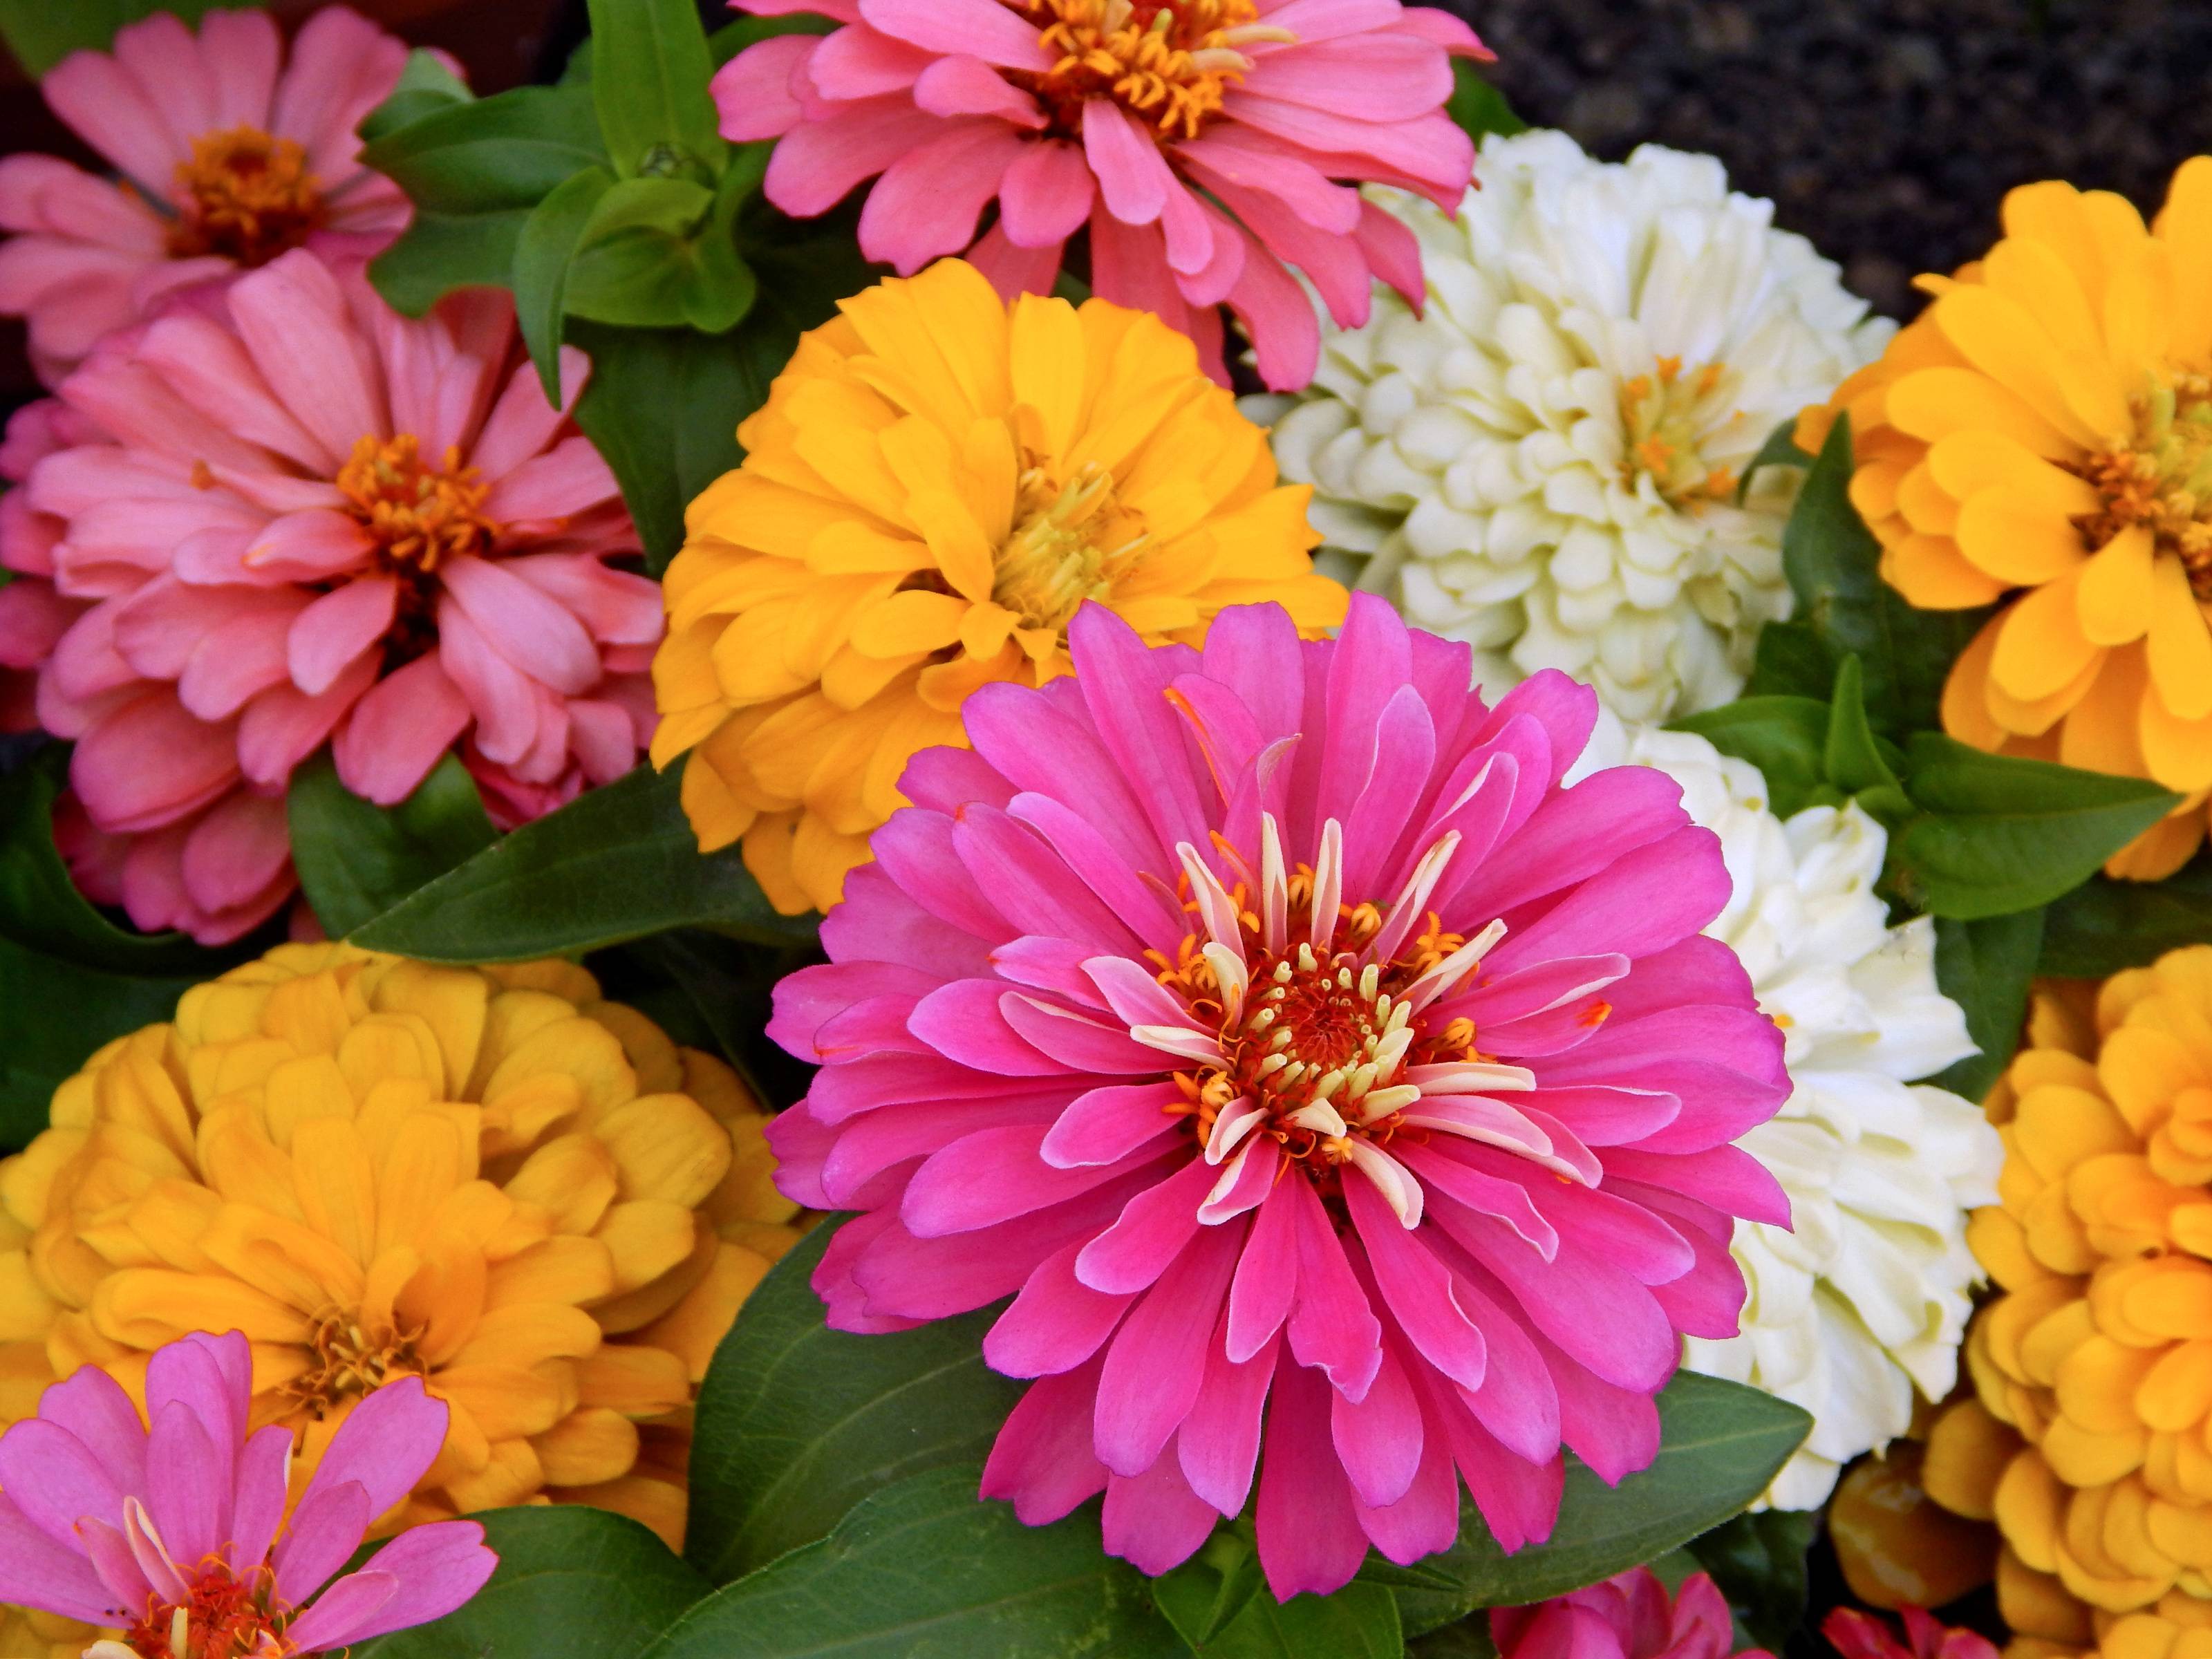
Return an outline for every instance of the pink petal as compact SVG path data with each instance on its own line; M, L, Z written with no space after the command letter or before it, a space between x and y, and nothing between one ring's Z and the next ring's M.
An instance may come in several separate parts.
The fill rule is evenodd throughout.
M338 1601L351 1579L340 1579L286 1636L304 1644L311 1641L325 1650L438 1620L465 1604L483 1587L498 1565L498 1558L483 1544L483 1528L475 1522L454 1521L419 1525L401 1534L371 1557L358 1577L385 1577L396 1585L395 1591L370 1607L368 1595Z
M1239 1363L1230 1358L1218 1338L1207 1346L1206 1374L1196 1401L1177 1431L1176 1455L1193 1491L1224 1515L1241 1514L1250 1491L1261 1442L1262 1411L1276 1368L1280 1338L1272 1334L1252 1358Z
M440 571L447 592L487 641L511 665L553 689L573 696L589 690L600 676L599 657L590 638L572 612L544 592L490 561L463 556L445 563Z
M1336 1390L1355 1399L1365 1394L1381 1363L1381 1327L1346 1258L1345 1248L1310 1183L1299 1179L1285 1181L1297 1232L1298 1292L1287 1324L1291 1352L1302 1366L1319 1366ZM1357 1180L1347 1184L1348 1192L1369 1184Z
M271 1425L255 1432L246 1442L239 1461L230 1559L233 1568L242 1571L265 1559L289 1507L288 1478L293 1448L292 1432L283 1425Z
M1041 129L1047 121L1030 95L1011 84L978 58L959 56L936 59L915 80L913 95L918 108L946 117L974 115L992 117L1025 129Z
M217 803L191 828L183 845L180 873L185 890L194 905L209 915L257 905L274 883L289 884L289 833L285 805L282 798L256 794L240 790Z
M276 1593L289 1603L301 1606L322 1589L359 1547L374 1516L367 1492L356 1482L333 1483L319 1478L313 1490L305 1494L294 1510L273 1559Z
M1000 184L1000 225L1009 240L1023 248L1057 247L1082 226L1091 213L1095 185L1084 151L1075 145L1054 138L1030 143L1007 168Z
M849 101L889 93L909 93L923 71L939 59L938 55L882 33L864 23L858 23L823 38L814 55L805 61L804 74L818 101L810 112L822 114L821 102ZM804 94L795 80L790 85L805 102Z
M1206 1355L1242 1241L1241 1225L1202 1231L1127 1314L1107 1350L1094 1415L1095 1449L1109 1470L1126 1476L1139 1474L1162 1457L1170 1437L1195 1402L1206 1370Z
M823 43L811 34L786 34L763 40L739 53L716 73L709 85L720 118L720 135L733 143L779 138L799 124L803 112L788 90L793 69L811 58Z
M82 735L70 759L71 784L96 824L113 834L167 824L209 803L234 785L239 773L234 736L228 726L209 725L188 715L167 689L142 695L97 719Z
M943 131L943 119L916 109L904 94L861 100L834 116L801 124L777 143L763 182L769 200L788 215L805 218L828 211L860 183Z
M858 227L860 243L868 258L892 264L901 275L911 275L936 257L961 251L973 240L981 208L996 196L1007 167L1024 151L1024 142L1000 121L963 118L891 162L870 193Z
M1185 1168L1132 1198L1111 1226L1085 1245L1076 1261L1077 1277L1088 1286L1106 1293L1131 1293L1146 1289L1159 1278L1199 1228L1196 1208L1218 1172L1195 1158Z
M900 1206L901 1219L917 1237L930 1237L973 1231L1054 1205L1097 1186L1114 1175L1112 1168L1054 1169L1036 1156L1046 1126L1035 1122L980 1130L945 1145L928 1158L908 1182Z
M228 292L228 304L234 327L267 385L331 458L344 458L362 436L383 436L389 429L380 381L366 342L351 325L344 295L326 264L306 250L295 250L240 278Z
M1106 1340L1133 1296L1109 1295L1091 1290L1074 1276L1074 1262L1082 1245L1068 1245L1041 1263L1024 1283L1023 1289L984 1337L983 1350L988 1364L1005 1376L1032 1377L1068 1371L1089 1360Z
M1126 1559L1147 1575L1164 1573L1189 1558L1207 1540L1220 1516L1194 1492L1182 1473L1171 1448L1138 1476L1109 1475L1102 1516L1103 1542L1107 1553Z
M18 1422L0 1437L0 1488L27 1522L54 1543L74 1550L76 1522L82 1516L117 1522L121 1516L124 1497L99 1459L83 1443L56 1424L33 1418Z
M1326 1595L1350 1580L1366 1554L1367 1540L1353 1514L1352 1492L1328 1437L1329 1389L1318 1373L1299 1365L1283 1364L1277 1372L1257 1502L1256 1520L1259 1553L1269 1588L1279 1601L1307 1590Z
M1332 1440L1358 1501L1377 1509L1398 1502L1410 1488L1421 1463L1424 1438L1420 1413L1411 1382L1395 1352L1387 1346L1373 1383L1358 1403L1332 1391L1330 1407Z
M362 1398L332 1436L306 1493L349 1482L359 1483L369 1500L371 1519L383 1515L410 1492L434 1461L444 1443L450 1411L445 1402L427 1395L419 1378L409 1377L376 1389Z
M1115 1164L1166 1133L1179 1131L1185 1119L1174 1109L1184 1104L1180 1090L1170 1082L1097 1087L1074 1097L1054 1123L1037 1148L1037 1155L1047 1164L1062 1170Z
M1002 67L1040 72L1052 68L1053 56L1041 43L1037 28L995 0L860 0L860 15L873 27L929 52L949 54L970 54Z
M360 520L348 514L325 507L286 514L272 520L252 540L235 565L225 561L193 563L179 558L178 573L187 581L319 582L367 568L376 545Z
M399 586L393 576L373 574L358 577L315 599L292 621L286 640L287 664L294 684L311 696L328 690L347 666L383 639L396 617Z
M1043 1377L1031 1384L1001 1428L985 1466L979 1494L983 1498L1009 1500L1024 1525L1043 1525L1060 1519L1106 1486L1109 1474L1091 1448L1091 1403L1103 1360L1094 1359L1076 1370Z
M340 779L352 792L381 805L395 805L410 796L469 726L472 713L468 701L445 672L435 653L418 658L360 695L333 748Z
M78 1547L60 1543L25 1517L8 1495L0 1492L0 1599L99 1626L121 1623L128 1615L121 1598L105 1585Z

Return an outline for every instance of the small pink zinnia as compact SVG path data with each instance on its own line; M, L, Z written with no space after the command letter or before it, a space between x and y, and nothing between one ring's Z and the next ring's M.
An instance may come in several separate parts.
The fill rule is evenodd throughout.
M411 1377L368 1393L337 1431L295 1504L288 1504L292 1431L275 1425L248 1434L252 1355L245 1335L189 1335L155 1352L146 1370L143 1418L124 1388L91 1365L45 1391L38 1413L0 1434L0 1601L125 1632L123 1641L94 1642L87 1659L265 1659L321 1653L442 1617L471 1599L498 1565L478 1523L459 1521L422 1525L400 1534L356 1571L333 1579L378 1521L405 1498L443 1446L448 1411Z
M963 250L1006 294L1049 291L1070 238L1087 226L1090 282L1100 298L1157 314L1197 342L1212 374L1224 378L1218 305L1228 303L1252 334L1262 379L1281 391L1304 386L1315 371L1320 337L1312 304L1286 266L1302 270L1341 326L1364 323L1377 277L1419 306L1424 293L1419 249L1410 230L1358 193L1359 182L1396 184L1455 212L1471 179L1473 144L1443 109L1454 88L1449 56L1490 57L1468 26L1447 12L1385 0L731 0L756 15L819 11L844 25L823 38L794 33L762 41L731 61L714 82L725 137L738 141L780 137L764 181L769 200L799 217L819 214L878 173L859 225L862 251L906 275ZM997 221L976 240L978 216L996 199Z
M636 552L635 535L609 468L544 392L523 354L507 295L483 289L452 297L421 322L399 318L359 276L301 249L104 343L59 389L60 410L39 417L22 445L76 440L37 460L0 525L0 563L52 583L0 605L0 664L40 659L36 714L46 731L76 741L70 777L82 816L60 821L81 883L146 928L178 927L211 944L246 933L292 891L283 793L294 769L328 742L346 787L384 805L399 802L457 745L496 823L511 828L629 769L654 722L648 668L663 622L658 585L608 563ZM574 397L587 364L567 351L563 382Z
M1868 1612L1840 1607L1832 1609L1820 1626L1821 1633L1843 1659L1999 1659L1999 1650L1988 1638L1967 1628L1946 1626L1923 1608L1908 1605L1901 1609L1905 1639L1901 1640L1886 1620Z
M1732 1612L1711 1577L1700 1571L1687 1577L1671 1601L1664 1585L1650 1569L1639 1566L1601 1583L1530 1606L1493 1609L1489 1615L1490 1632L1500 1659L1728 1659L1735 1651ZM1736 1659L1773 1659L1764 1649L1746 1649Z
M0 229L18 234L0 246L0 313L27 318L33 356L43 376L54 383L105 335L149 314L165 295L257 266L301 245L367 257L404 227L410 210L398 186L359 166L358 122L389 94L405 64L407 46L352 11L335 7L321 10L301 29L288 61L276 25L259 9L210 11L195 33L164 12L118 31L111 52L76 52L49 72L40 88L54 112L118 171L115 179L98 178L55 157L25 154L0 161Z
M1470 648L1407 629L1380 599L1357 595L1340 640L1304 642L1279 606L1224 611L1202 648L1148 648L1109 611L1087 605L1070 629L1075 674L1040 689L987 686L963 707L972 750L927 750L821 935L831 961L781 984L771 1033L821 1069L806 1099L771 1128L785 1193L822 1209L854 1209L813 1280L839 1329L891 1330L1015 1297L984 1343L994 1369L1036 1381L998 1437L983 1488L1041 1524L1103 1489L1106 1547L1156 1573L1186 1558L1257 1483L1258 1552L1276 1595L1334 1589L1353 1575L1370 1543L1402 1563L1452 1544L1463 1480L1504 1548L1549 1535L1561 1491L1563 1442L1609 1481L1650 1463L1660 1438L1654 1395L1677 1367L1682 1334L1732 1334L1744 1287L1729 1252L1732 1214L1787 1222L1779 1187L1734 1140L1784 1099L1782 1044L1731 952L1698 933L1730 892L1716 837L1691 823L1666 775L1630 766L1560 787L1596 715L1589 690L1547 672L1491 705L1468 689Z

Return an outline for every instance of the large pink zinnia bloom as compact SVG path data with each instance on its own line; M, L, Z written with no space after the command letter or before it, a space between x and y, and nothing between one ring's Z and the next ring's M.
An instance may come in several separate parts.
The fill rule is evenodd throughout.
M345 1420L295 1504L287 1489L294 1448L291 1431L272 1425L248 1434L252 1355L245 1335L189 1335L155 1352L145 1372L143 1417L130 1395L102 1370L90 1365L45 1391L38 1413L0 1434L0 1600L125 1632L88 1649L88 1659L269 1659L320 1653L442 1617L476 1595L497 1565L479 1524L464 1520L420 1526L399 1534L354 1572L336 1577L375 1522L406 1497L442 1447L449 1411L413 1377L373 1390Z
M1225 301L1253 335L1261 376L1277 390L1304 386L1318 361L1318 320L1288 265L1304 270L1340 325L1364 323L1377 277L1419 307L1425 290L1415 237L1353 187L1366 180L1402 185L1455 212L1472 177L1473 144L1443 109L1454 87L1449 56L1489 57L1473 31L1447 12L1382 0L732 0L756 15L819 11L844 25L825 37L787 34L756 44L725 67L714 83L726 137L780 140L764 180L769 199L799 217L822 213L878 173L859 225L862 251L908 275L940 256L964 252L1006 294L1049 291L1070 238L1087 226L1091 285L1102 299L1158 314L1196 341L1212 374L1224 375L1218 306ZM995 198L999 215L979 242L978 216Z
M410 206L395 184L360 167L357 123L390 93L406 62L407 46L351 11L333 6L309 20L286 56L277 26L261 10L212 10L195 32L164 12L118 31L110 53L79 51L55 67L40 84L48 105L120 175L100 179L52 155L20 155L0 161L0 229L18 234L0 246L0 313L27 318L33 360L52 384L107 333L149 314L165 295L255 266L300 245L367 256L405 226Z
M1036 1381L997 1439L983 1490L1042 1523L1103 1488L1106 1546L1152 1572L1185 1559L1257 1483L1258 1551L1277 1595L1340 1586L1373 1544L1407 1562L1454 1541L1462 1479L1504 1548L1549 1535L1561 1489L1563 1442L1609 1481L1648 1464L1659 1443L1654 1395L1677 1367L1681 1334L1732 1334L1744 1288L1729 1253L1732 1214L1786 1223L1779 1187L1734 1140L1784 1098L1782 1044L1731 952L1698 933L1730 892L1716 837L1690 823L1667 776L1630 766L1560 787L1595 718L1593 694L1556 673L1539 674L1492 706L1469 690L1469 647L1407 630L1382 601L1357 595L1340 639L1304 642L1278 606L1224 611L1202 648L1146 648L1121 620L1089 605L1070 629L1075 675L1039 689L987 686L963 707L972 749L923 751L901 782L913 805L888 820L821 933L831 960L781 985L771 1033L823 1070L771 1130L786 1194L822 1209L854 1209L813 1280L840 1329L891 1330L1014 1297L984 1344L994 1369Z
M1735 1652L1734 1620L1729 1604L1712 1579L1703 1571L1688 1577L1671 1601L1663 1583L1647 1568L1637 1567L1601 1583L1531 1606L1492 1609L1487 1619L1498 1659L1728 1659ZM1737 1659L1773 1659L1764 1649L1746 1649Z
M36 727L35 690L38 672L70 624L87 607L87 602L64 598L53 586L52 552L64 529L59 520L32 510L27 491L11 488L0 495L0 570L8 574L0 589L0 732L24 732ZM0 481L21 486L38 461L58 450L100 440L97 429L58 399L43 398L18 409L9 419L0 443Z
M39 459L0 520L0 563L30 574L0 597L0 665L40 659L35 713L47 732L76 740L70 778L83 817L62 820L65 849L88 891L149 928L179 927L210 943L236 937L270 915L293 889L283 795L294 769L329 741L345 787L384 805L407 797L445 752L459 748L496 822L511 828L629 769L654 722L648 664L663 626L658 585L607 563L638 548L612 474L543 389L523 354L507 295L483 289L454 296L419 322L391 312L359 276L301 249L104 344L59 389L60 407L21 441L79 440ZM568 351L563 382L574 396L587 364Z

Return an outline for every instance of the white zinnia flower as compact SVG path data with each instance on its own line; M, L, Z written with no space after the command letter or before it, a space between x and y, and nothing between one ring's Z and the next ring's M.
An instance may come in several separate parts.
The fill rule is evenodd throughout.
M1738 1141L1778 1177L1790 1199L1795 1231L1739 1220L1732 1247L1748 1287L1740 1335L1725 1340L1686 1340L1690 1368L1754 1386L1803 1407L1815 1419L1809 1439L1778 1476L1765 1499L1779 1509L1813 1509L1826 1498L1844 1463L1907 1431L1914 1388L1932 1402L1950 1392L1978 1267L1964 1239L1968 1209L1995 1201L2002 1144L1978 1106L1938 1087L1909 1084L1974 1052L1960 1009L1936 985L1933 923L1924 916L1893 927L1874 889L1886 852L1886 831L1856 805L1806 808L1784 823L1769 811L1760 773L1694 735L1646 728L1627 738L1623 760L1661 768L1683 786L1685 810L1719 836L1734 894L1706 933L1731 946L1749 974L1761 1008L1782 1027L1793 1092L1778 1115Z
M1321 368L1303 401L1252 400L1261 418L1280 415L1273 441L1284 475L1317 486L1313 520L1333 546L1370 558L1358 585L1389 595L1416 623L1476 646L1480 682L1501 687L1547 665L1586 679L1625 720L1662 720L1726 702L1741 688L1759 624L1789 611L1779 537L1800 479L1793 468L1762 469L1741 508L1736 483L1773 429L1876 355L1893 329L1841 287L1837 269L1801 237L1771 228L1771 204L1730 192L1718 161L1646 144L1622 165L1593 161L1565 133L1541 131L1483 141L1478 179L1453 222L1422 199L1389 189L1370 192L1417 233L1430 296L1424 317L1382 289L1365 326L1325 331Z

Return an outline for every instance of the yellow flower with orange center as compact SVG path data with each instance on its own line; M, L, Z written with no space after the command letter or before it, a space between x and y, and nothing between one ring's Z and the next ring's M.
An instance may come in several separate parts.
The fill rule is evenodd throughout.
M452 1408L444 1452L392 1524L530 1501L588 1502L629 1514L678 1542L685 1515L683 1455L696 1387L744 1298L796 1236L794 1206L773 1191L762 1115L726 1065L675 1044L635 1011L603 1000L590 974L565 962L481 969L444 967L324 945L285 946L185 994L174 1019L109 1044L56 1092L50 1129L0 1170L0 1425L31 1413L40 1384L98 1364L137 1395L151 1352L188 1332L242 1330L252 1344L256 1419L299 1431L302 1480L365 1390L414 1374Z
M2003 240L1953 278L1923 277L1935 301L1875 363L1845 380L1827 407L1801 418L1797 439L1817 448L1836 410L1850 412L1856 465L1850 495L1883 546L1881 574L1915 605L1943 610L2005 602L1954 666L1942 703L1946 730L1976 746L2154 781L2187 797L2183 807L2111 861L2112 874L2156 879L2184 863L2203 837L2203 801L2212 781L2212 156L2183 165L2153 227L2120 197L2052 182L2020 187L2005 199Z
M688 753L682 799L705 851L742 842L745 863L784 912L830 908L875 828L903 802L898 778L917 750L963 741L961 708L969 693L996 680L1037 684L1070 671L1065 629L1087 600L1111 608L1150 642L1198 642L1214 613L1229 605L1276 600L1313 635L1342 621L1346 591L1311 569L1306 488L1279 486L1265 436L1200 369L1194 345L1153 316L1108 304L1024 295L1009 307L971 265L945 259L915 278L888 280L841 303L842 317L805 336L764 406L738 430L747 459L691 503L688 539L665 581L671 629L653 665L661 720L651 753L661 768Z

